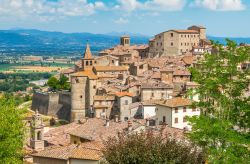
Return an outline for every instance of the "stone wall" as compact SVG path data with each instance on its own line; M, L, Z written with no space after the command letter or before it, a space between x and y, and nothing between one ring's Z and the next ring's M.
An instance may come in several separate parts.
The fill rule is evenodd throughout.
M55 93L45 92L47 93L41 92L35 92L33 95L32 103L31 108L33 111L38 110L40 114L46 115L58 117L59 119L68 120L69 122L70 118L71 102L70 104L71 97L69 92L63 92Z

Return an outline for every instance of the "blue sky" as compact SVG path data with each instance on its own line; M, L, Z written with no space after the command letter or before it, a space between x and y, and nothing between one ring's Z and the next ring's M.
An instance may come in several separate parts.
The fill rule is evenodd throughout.
M113 31L120 32L125 32L138 33L146 35L153 35L171 29L182 29L194 24L206 26L208 35L216 36L239 37L250 37L250 0L0 0L0 29L21 28L31 28L51 31L74 32L108 33Z

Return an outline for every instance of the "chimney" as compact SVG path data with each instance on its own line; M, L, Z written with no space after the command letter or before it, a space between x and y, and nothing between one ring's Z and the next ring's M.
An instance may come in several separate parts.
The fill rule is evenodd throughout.
M106 119L106 123L105 126L108 127L109 127L109 119Z
M128 131L131 132L132 130L132 123L129 119L128 121Z
M119 122L119 120L118 115L115 115L115 122Z

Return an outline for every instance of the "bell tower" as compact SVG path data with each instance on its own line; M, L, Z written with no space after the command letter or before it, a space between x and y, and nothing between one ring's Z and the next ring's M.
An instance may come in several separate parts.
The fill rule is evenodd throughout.
M44 127L41 115L39 114L37 110L36 110L35 114L32 116L31 127L31 134L30 145L34 150L39 151L44 150L44 142L43 137L44 131Z
M82 66L83 70L90 69L92 69L93 65L95 65L94 61L95 63L95 61L93 57L92 56L92 55L89 44L87 42L86 47L83 59L82 60Z
M124 36L121 36L120 41L120 45L124 46L127 47L125 46L130 46L130 37L126 35L122 35Z

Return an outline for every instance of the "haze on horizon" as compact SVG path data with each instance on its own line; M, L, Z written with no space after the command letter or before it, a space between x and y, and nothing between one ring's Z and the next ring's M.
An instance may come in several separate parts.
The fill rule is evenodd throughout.
M250 14L250 1L244 0L69 0L0 0L0 29L22 28L29 29L36 29L50 31L56 31L69 33L76 32L86 32L102 34L113 32L124 32L140 34L150 36L171 29L184 29L191 25L202 25L208 28L208 35L214 36L233 37L250 37L249 28L250 30L250 22L248 21Z

